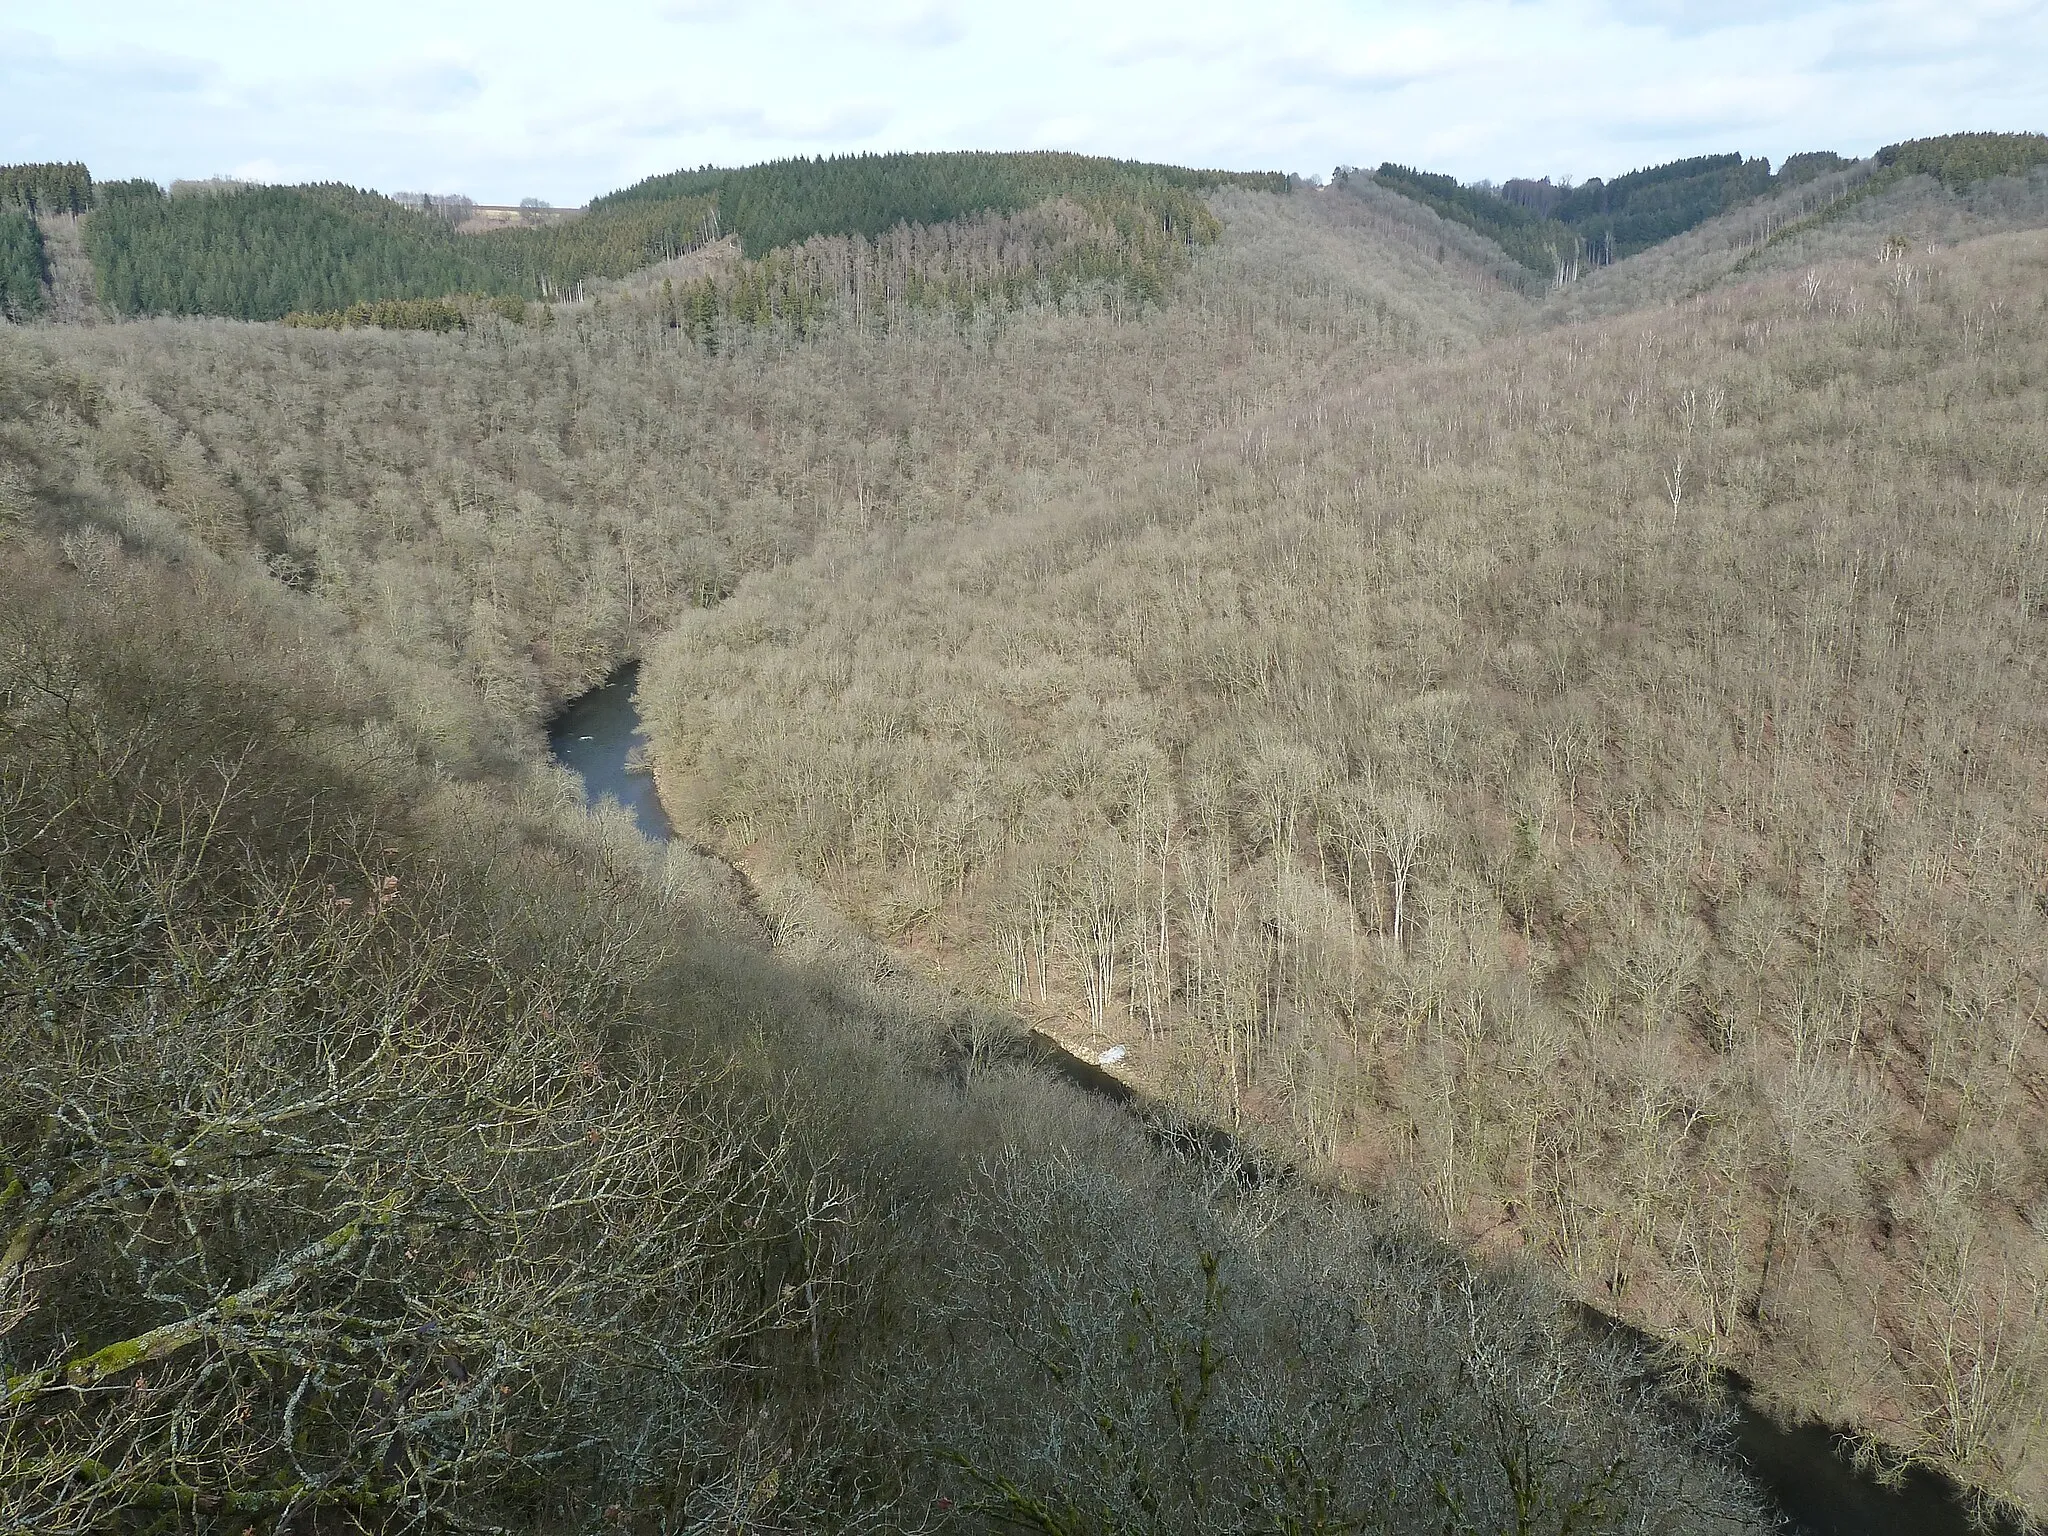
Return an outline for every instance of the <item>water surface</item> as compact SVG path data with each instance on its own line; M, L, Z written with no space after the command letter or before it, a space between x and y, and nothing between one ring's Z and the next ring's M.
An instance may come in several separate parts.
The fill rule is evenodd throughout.
M631 811L642 834L657 842L668 841L673 831L657 795L634 697L640 663L632 661L618 668L604 683L568 703L548 726L548 744L551 757L576 772L584 787L586 802L595 807L609 797Z

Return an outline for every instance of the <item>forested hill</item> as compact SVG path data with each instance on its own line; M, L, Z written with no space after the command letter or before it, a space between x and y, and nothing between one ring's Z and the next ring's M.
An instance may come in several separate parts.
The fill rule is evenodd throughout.
M728 335L770 327L795 336L811 335L829 312L886 325L910 311L949 311L961 319L1030 302L1159 303L1193 251L1221 233L1205 195L1226 186L1284 193L1292 183L1284 174L1204 171L1067 154L876 154L670 173L596 200L582 217L545 226L462 235L443 219L348 185L236 188L210 194L165 196L153 183L125 184L99 202L84 234L100 301L121 314L208 314L263 321L298 316L321 324L382 323L419 301L470 295L549 300L578 294L589 279L619 279L728 235L738 236L739 260L676 276L663 299L667 325L714 349ZM26 224L11 243L0 233L17 312L33 311L48 273Z
M1794 156L1774 175L1767 159L1746 159L1735 153L1695 157L1637 171L1606 181L1596 177L1577 187L1553 185L1549 180L1512 179L1501 186L1460 184L1455 178L1387 162L1373 176L1381 184L1489 237L1523 265L1546 277L1581 256L1600 265L1628 258L1748 201L1848 163L1838 155L1824 152Z
M936 544L1191 452L1335 361L1411 363L1494 330L1519 307L1400 202L1220 189L1226 235L1147 324L1034 305L982 346L919 323L879 346L858 326L730 359L651 328L647 283L543 327L498 319L428 337L193 320L0 329L0 1207L0 1531L890 1532L1554 1531L1730 1536L1769 1528L1705 1422L1667 1407L1621 1340L1585 1338L1533 1273L1472 1264L1398 1213L1286 1180L1245 1187L1203 1139L1164 1136L1032 1069L1019 1016L924 981L791 881L750 885L680 841L658 850L536 760L546 705L643 648L676 615L840 531L922 530ZM897 252L955 237L963 283L1007 228L1078 217L1065 203L950 227L811 238L811 251L866 249L891 283Z
M1372 180L1488 237L1529 270L1550 278L1579 265L1606 265L1643 252L1739 206L1856 164L1830 151L1790 156L1774 174L1767 159L1745 159L1739 154L1701 156L1636 171L1607 181L1595 177L1579 186L1553 185L1549 179L1463 184L1449 176L1386 162ZM1954 191L1992 177L2023 172L2048 161L2048 135L1970 133L1907 141L1881 149L1869 166L1869 179L1843 191L1843 204L1911 175L1929 174Z
M687 196L653 199L556 224L463 236L444 220L344 185L252 188L210 195L168 197L147 183L125 196L104 199L87 224L86 240L102 301L122 313L211 314L266 321L297 311L339 310L361 302L431 298L465 292L536 298L557 296L592 278L617 278L700 243L711 233L709 200Z
M95 199L84 166L29 169L76 171L74 205L97 206L85 233L101 302L123 314L211 314L266 321L298 312L340 316L359 306L472 294L539 299L561 298L591 279L619 279L732 232L749 263L820 238L861 241L865 252L832 251L829 275L803 256L700 286L670 308L671 322L708 341L717 321L785 322L803 334L833 300L963 310L1105 282L1142 302L1159 299L1191 246L1213 241L1219 229L1203 194L1226 185L1285 192L1284 174L1206 171L1061 154L876 154L675 172L596 200L580 219L465 236L445 221L370 192L338 184L234 189L208 195L167 196L147 182ZM31 312L46 274L25 226L6 247L16 312ZM900 234L919 248L890 262L865 249ZM931 242L919 232L956 224L980 231ZM838 281L840 270L871 269L874 280Z
M738 235L749 257L817 235L879 236L901 224L936 225L990 213L1014 213L1063 196L1094 206L1144 208L1172 221L1192 222L1201 192L1228 185L1284 193L1291 183L1284 174L1213 171L1054 152L1015 153L959 152L876 154L810 159L798 158L733 169L708 167L653 177L595 202L593 209L685 195L715 196L722 227Z

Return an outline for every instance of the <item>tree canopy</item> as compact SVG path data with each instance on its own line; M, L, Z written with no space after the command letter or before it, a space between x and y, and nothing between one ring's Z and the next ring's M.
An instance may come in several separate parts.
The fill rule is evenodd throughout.
M597 200L577 219L470 235L391 198L341 185L216 189L205 195L164 195L151 183L129 184L105 198L86 235L103 301L122 313L215 314L257 320L344 313L355 306L474 294L548 300L573 293L586 279L619 278L731 232L739 237L747 268L691 297L699 313L715 311L750 325L777 318L808 326L828 300L879 294L917 308L973 306L1107 279L1141 302L1158 298L1192 246L1212 241L1219 229L1201 194L1224 184L1285 191L1285 176L1191 170L1069 154L867 155L671 173ZM872 246L899 232L944 225L979 231L888 263L874 249L827 259L805 243L838 238ZM848 262L902 273L875 283L833 275ZM1006 233L1030 249L1021 257L982 248ZM774 271L757 264L778 250L791 252Z
M1907 174L1922 173L1935 176L1954 189L1996 176L2023 173L2048 161L2048 135L2033 133L1963 133L1907 141L1880 149L1876 158L1881 166Z
M749 258L818 234L877 237L901 224L934 225L991 213L1016 213L1055 198L1069 197L1095 208L1112 204L1156 214L1167 221L1184 217L1200 192L1227 185L1282 192L1290 185L1285 175L1203 170L1052 152L1020 153L959 152L874 154L792 159L733 169L707 167L655 176L592 203L592 210L684 195L715 197L721 227L738 235Z
M1834 152L1808 152L1789 157L1774 176L1768 159L1729 154L1694 157L1636 171L1606 181L1595 177L1578 186L1553 186L1549 180L1514 179L1497 188L1388 162L1373 175L1377 182L1491 238L1528 269L1546 276L1581 252L1602 263L1626 259L1744 203L1852 164ZM1881 179L1847 192L1850 201L1908 174L1929 174L1956 190L1995 176L2022 173L2048 161L2048 136L2022 133L1970 133L1907 141L1881 149L1875 157Z
M31 163L0 166L0 207L12 207L34 213L81 213L93 207L93 182L85 164L75 163Z

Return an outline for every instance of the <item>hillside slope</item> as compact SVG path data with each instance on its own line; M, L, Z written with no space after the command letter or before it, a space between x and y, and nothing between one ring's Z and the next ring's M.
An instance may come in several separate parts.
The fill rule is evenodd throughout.
M1523 179L1469 184L1391 164L1372 174L1341 168L1333 187L1353 195L1389 195L1429 211L1494 252L1525 291L1549 290L1543 316L1552 323L1624 312L1691 297L1721 281L1874 251L1886 241L1938 245L2048 223L2041 175L2048 170L2048 136L2028 133L1961 133L1904 141L1857 162L1829 152L1793 155L1774 173L1767 162L1730 155L1695 157L1573 187Z
M1051 152L1019 153L952 152L853 155L777 161L736 168L708 168L658 175L593 201L593 211L682 197L715 198L722 228L738 235L749 258L820 235L880 237L900 225L927 226L971 221L986 214L1013 214L1058 199L1148 211L1166 219L1189 217L1200 194L1228 187L1285 194L1289 178L1276 173L1234 173Z
M1759 1530L1754 1499L1627 1350L1576 1335L1556 1295L1512 1272L1478 1270L1386 1213L1285 1188L1252 1189L1009 1059L1003 1017L914 980L798 890L749 910L696 854L648 849L615 817L587 817L521 726L538 697L430 650L402 604L292 563L260 535L422 542L403 484L347 477L490 441L532 475L480 509L455 482L456 539L431 551L517 616L495 631L519 648L543 633L540 580L580 576L583 598L631 599L633 577L564 540L578 502L645 445L578 426L595 413L569 376L638 357L653 381L693 380L765 448L799 435L744 392L820 357L708 356L630 314L540 356L519 414L493 417L520 336L334 335L204 323L0 336L0 1036L13 1090L0 1106L0 1526L67 1528L732 1531L1242 1530L1367 1524L1389 1532ZM1147 331L1063 316L976 359L950 333L865 367L877 390L950 355L956 382L1049 359L1096 389L992 448L930 392L900 419L967 440L940 467L1016 458L1050 490L1087 481L1072 440L1132 428L1089 419L1126 383L1108 363L1135 349L1169 396L1183 330ZM1158 410L1195 421L1302 360L1416 338L1357 296L1327 336L1285 294L1204 320L1236 375ZM957 488L917 485L918 457L882 504L892 515ZM494 520L518 513L545 531L522 566ZM307 452L336 419L353 423L333 461Z
M1130 320L1037 307L964 345L949 316L900 326L881 339L855 326L793 346L742 328L714 353L664 322L660 287L540 313L524 326L487 315L458 335L288 330L215 321L158 321L37 331L36 342L94 381L109 417L97 474L121 493L126 538L148 544L162 501L215 548L264 560L279 579L329 599L397 656L426 669L455 668L498 708L534 729L550 702L603 674L685 609L718 601L744 574L792 559L828 528L853 541L884 530L935 530L1085 487L1102 467L1251 418L1334 356L1391 361L1467 349L1527 306L1399 218L1313 199L1238 192L1219 203L1225 227L1173 304Z
M990 229L965 261L911 261L912 303L929 309L1017 302L1040 288L1104 281L1154 303L1186 264L1186 248L1216 237L1203 194L1227 186L1286 193L1282 175L1211 172L1056 154L869 155L672 173L600 198L575 219L467 234L433 213L343 185L179 184L168 197L149 181L95 186L84 166L0 167L0 206L12 196L33 215L39 186L45 210L84 215L99 300L119 314L205 314L258 320L470 293L544 300L581 295L593 280L615 280L730 234L738 237L755 293L710 286L687 297L757 323L770 313L808 329L824 299L863 297L860 277L843 293L846 252L931 240L932 230L981 225ZM28 315L47 276L40 261L12 255L8 224L0 228L0 307ZM821 241L836 262L779 264L774 254Z
M1659 245L1731 209L1798 184L1838 165L1840 157L1830 154L1793 156L1781 174L1774 174L1767 160L1745 160L1739 153L1695 157L1634 171L1609 179L1591 178L1581 186L1552 186L1549 181L1509 180L1503 187L1465 186L1450 177L1385 163L1369 178L1372 183L1419 203L1491 239L1535 277L1558 279L1581 267L1611 265ZM1339 186L1363 179L1357 171L1339 171Z
M1583 1294L1755 1376L1790 1408L1866 1425L1894 1448L2039 1508L2048 1505L2048 1335L2042 890L2034 836L2048 666L2037 616L2048 555L2048 236L2030 234L1772 279L1679 308L1492 343L1476 354L1374 373L1343 358L1267 413L947 536L837 539L676 627L643 683L666 781L693 822L763 867L793 867L958 981L1033 1012L1084 1050L1125 1045L1130 1071L1202 1113L1411 1197L1461 1240L1536 1257Z
M1616 266L1591 270L1543 301L1542 316L1551 323L1615 314L1680 301L1719 285L1769 273L1791 273L1843 259L1869 258L1902 245L1914 260L1934 250L1992 234L2048 227L2048 166L1951 187L1927 173L1904 177L1862 195L1879 166L1864 162L1786 193L1734 211Z
M537 1066L514 1103L586 1134L659 1102L671 1163L776 1188L769 1228L675 1255L708 1330L645 1421L664 1447L550 1441L558 1398L611 1425L642 1422L625 1379L536 1354L503 1418L482 1413L402 1487L423 1520L519 1522L550 1514L672 1529L740 1516L859 1529L951 1523L1235 1530L1343 1509L1392 1529L1499 1528L1525 1494L1560 1528L1742 1528L1745 1499L1619 1353L1587 1352L1530 1270L1674 1339L1696 1364L1741 1364L1791 1413L1815 1412L2043 1508L2042 880L2034 854L2048 252L2030 235L1939 253L1843 236L1852 261L1725 286L1769 231L1723 222L1577 290L1654 308L1583 324L1523 296L1498 246L1385 187L1282 193L1220 185L1104 269L1117 218L1075 198L640 270L579 302L469 309L449 334L168 319L0 331L0 526L9 616L4 853L11 941L38 978L0 1017L54 1103L119 1090L140 1147L192 1130L145 1086L234 1055L247 1102L283 1103L324 1027L263 956L314 955L329 994L435 998L431 1101L511 1092L489 1059L508 1040ZM236 1246L168 1250L204 1287L39 1292L1 1343L17 1376L119 1363L139 1328L187 1322L382 1200L443 1202L467 1174L427 1160L420 1185L317 1180ZM1224 1169L1188 1167L1005 1057L1017 1019L1125 1057L1140 1083L1280 1155L1378 1194L1495 1267L1468 1268L1384 1213L1273 1191L1241 1204ZM660 861L538 766L541 720L562 697L639 653L670 811L759 878L753 905L686 848ZM305 1485L273 1457L293 1399L207 1324L189 1330L196 1420L126 1410L127 1376L55 1423L14 1484L202 1429L243 1459L251 1498ZM376 1248L372 1291L421 1297L462 1353L371 1351L330 1400L371 1423L425 1358L423 1414L453 1406L525 1314L416 1245ZM6 1154L58 1191L89 1154L20 1117ZM137 1231L98 1205L56 1262L94 1275ZM216 846L203 792L246 755L250 810ZM211 966L266 1031L212 1041ZM571 1286L545 1326L622 1327ZM1952 193L2027 218L2032 182ZM557 1279L573 1224L517 1256ZM100 1055L65 1059L40 1021L56 1013ZM381 1499L375 1465L337 1465L336 1484ZM129 1013L101 995L113 973L147 980ZM204 1021L153 1046L135 1017ZM94 1497L178 1499L157 1476ZM369 1073L401 1120L423 1097ZM339 1021L375 1064L366 1012ZM1674 307L1697 269L1725 285ZM677 1091L725 1072L730 1097Z

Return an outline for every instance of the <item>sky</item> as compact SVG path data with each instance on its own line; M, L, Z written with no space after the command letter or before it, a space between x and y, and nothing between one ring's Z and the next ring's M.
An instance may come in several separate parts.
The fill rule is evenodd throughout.
M237 176L264 181L340 180L385 191L462 192L484 203L535 197L563 206L676 167L869 150L1063 149L1204 166L1316 173L1392 160L1473 179L1607 175L1699 153L1787 154L1814 148L1861 155L1900 139L1970 129L2048 131L2048 0L1449 0L1435 4L1357 0L1034 0L1028 4L887 0L363 0L331 5L242 0L0 0L0 161L84 160L96 178Z

